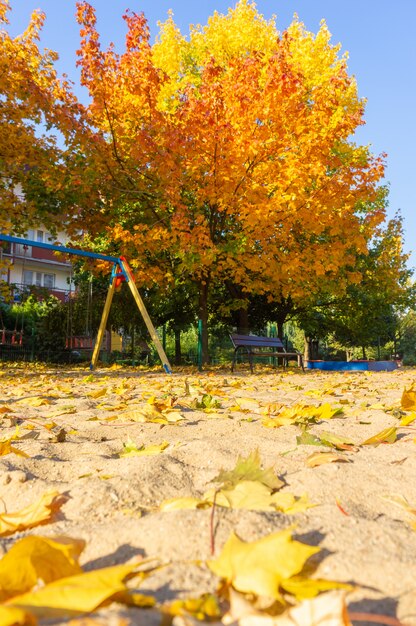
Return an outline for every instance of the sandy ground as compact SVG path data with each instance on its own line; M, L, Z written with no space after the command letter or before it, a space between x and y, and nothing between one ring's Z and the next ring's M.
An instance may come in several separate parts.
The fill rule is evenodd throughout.
M243 540L252 540L292 525L296 539L321 548L318 577L353 583L357 587L348 597L350 611L395 616L408 626L416 625L416 535L410 524L416 517L387 498L401 495L416 508L416 432L412 425L399 428L395 443L361 446L362 442L390 426L399 426L403 414L400 408L401 392L416 382L416 370L404 368L388 373L351 372L341 373L259 368L253 376L244 368L232 375L227 369L204 372L178 371L170 376L153 370L99 369L92 375L81 369L66 370L10 368L3 366L0 376L3 441L15 433L17 424L21 438L13 444L28 454L29 459L11 454L0 457L0 498L8 513L30 504L50 488L70 495L55 523L16 534L1 541L3 552L26 534L63 535L85 539L87 545L80 561L85 570L125 562L138 555L154 556L171 565L156 572L143 585L162 602L215 590L218 581L202 562L211 557L212 541L217 555L233 529ZM211 509L160 511L162 501L182 496L203 496L220 470L234 468L239 455L246 456L258 448L264 468L272 466L284 483L282 491L307 496L317 506L297 514L216 508L214 537L211 531ZM278 404L287 407L302 403L316 406L325 402L343 409L342 414L310 426L309 431L317 435L325 430L350 439L356 445L352 450L339 452L348 460L308 468L306 460L312 453L329 449L296 443L301 430L294 424L271 429L263 426L264 414L276 412ZM137 421L148 410L167 412L169 403L183 419L174 425ZM129 439L138 447L168 442L162 453L151 456L119 456ZM120 609L129 624L160 624L159 613ZM210 413L195 407L206 393L212 396ZM110 617L104 613L103 623L112 623Z

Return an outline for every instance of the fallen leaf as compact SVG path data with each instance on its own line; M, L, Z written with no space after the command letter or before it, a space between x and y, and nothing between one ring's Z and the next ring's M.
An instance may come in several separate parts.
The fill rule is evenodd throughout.
M168 499L163 501L159 507L161 511L167 511L189 509L194 509L201 508L205 501L200 499L189 496L190 497L184 497L174 498ZM211 506L211 503L206 503L205 502L206 506Z
M318 406L298 404L284 409L274 417L270 417L263 420L263 425L267 427L278 427L286 425L295 425L306 426L324 419L330 419L333 417L342 413L344 409L331 407L330 403L325 403Z
M221 470L219 474L213 479L213 482L221 483L221 489L233 487L242 481L256 481L268 487L273 490L280 489L284 483L275 474L273 468L262 469L259 451L256 449L245 458L241 456L238 457L235 467L231 470Z
M348 462L347 458L333 452L317 452L308 456L306 460L306 465L312 468L324 464L338 462Z
M300 573L309 557L319 552L319 548L308 546L292 539L290 530L284 530L264 537L256 541L250 542L243 542L235 533L231 534L218 558L207 562L208 567L218 576L235 589L244 593L253 593L257 595L282 601L281 586L284 581Z
M90 398L97 399L106 395L107 391L107 387L103 387L102 389L99 389L95 391L90 392L85 395Z
M107 601L122 593L128 591L123 581L132 576L137 568L137 564L121 565L95 570L64 578L59 578L34 591L8 599L7 605L18 607L31 613L39 618L61 618L74 616L93 611Z
M315 445L313 446L330 445L328 444L324 444L319 437L307 431L303 431L302 434L296 437L296 441L297 445Z
M397 427L391 427L385 429L361 443L361 445L378 445L382 443L395 443L397 436Z
M0 606L0 626L36 626L36 619L31 615L20 609L14 607L10 607Z
M204 494L204 501L213 504L215 497L215 502L217 506L222 506L227 508L264 511L273 511L278 510L284 513L291 514L301 512L316 505L310 502L306 496L299 498L290 493L274 493L267 487L263 484L255 481L240 481L233 489L227 490L212 491Z
M211 622L215 619L221 617L221 612L218 598L212 594L206 593L197 598L191 598L183 600L175 600L168 604L164 604L161 608L162 614L167 614L170 616L178 616L189 615L201 621L207 621Z
M22 404L33 407L38 407L46 405L50 405L51 403L47 398L41 397L34 397L30 398L24 398L16 401L16 404Z
M52 521L56 513L69 498L56 491L51 491L45 493L37 502L24 508L17 512L0 514L0 536L7 536L19 531L35 527Z
M78 574L82 571L78 563L78 557L85 545L83 541L60 537L53 539L36 536L28 536L16 542L0 561L0 601L4 601L14 596L28 592L41 580L46 584L61 578Z
M0 442L0 456L3 456L12 453L25 458L29 458L29 455L23 451L11 445L11 439L8 440Z
M125 443L123 445L123 451L119 453L119 457L139 456L154 455L159 454L169 446L169 442L164 441L160 444L156 444L147 446L143 445L138 448L136 444L130 439Z
M406 426L412 423L416 420L416 412L412 412L410 415L406 415L403 417L402 418L400 422L400 426Z
M347 437L338 435L327 431L323 431L319 434L323 445L331 446L336 449L341 450L352 451L356 449L356 445Z
M272 495L271 500L276 509L288 515L299 513L316 506L315 504L311 503L306 493L299 497L298 497L288 492L280 492Z
M416 390L413 383L409 389L404 389L401 399L401 407L407 411L416 409Z
M411 506L405 497L401 495L384 495L386 496L382 496L382 498L396 505L410 513L415 516L416 516L416 508Z

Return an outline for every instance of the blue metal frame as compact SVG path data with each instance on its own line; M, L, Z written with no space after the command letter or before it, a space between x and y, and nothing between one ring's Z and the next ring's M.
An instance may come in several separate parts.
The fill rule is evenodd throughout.
M121 262L121 258L112 256L104 255L100 253L96 253L62 246L54 245L16 237L8 235L0 234L0 241L4 241L28 246L41 248L64 253L67 254L80 256L111 262L120 269L127 283L129 281L129 277L125 271ZM113 270L110 281L111 282L116 274L116 267L113 267Z

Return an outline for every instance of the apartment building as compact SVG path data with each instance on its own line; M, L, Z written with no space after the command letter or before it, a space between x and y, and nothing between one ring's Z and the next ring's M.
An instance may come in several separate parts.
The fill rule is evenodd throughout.
M28 245L7 242L3 242L1 246L2 265L0 278L8 284L15 286L15 299L18 300L21 292L35 287L47 289L49 293L64 301L73 287L70 283L71 279L71 264L68 258L51 250ZM34 242L55 244L58 240L60 245L68 245L68 236L62 232L58 233L57 237L53 237L43 226L29 230L23 238Z

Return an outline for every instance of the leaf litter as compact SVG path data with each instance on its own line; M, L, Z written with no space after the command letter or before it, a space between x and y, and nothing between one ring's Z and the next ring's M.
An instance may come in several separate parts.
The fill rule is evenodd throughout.
M333 626L348 624L347 602L370 596L363 588L370 583L374 589L370 607L380 598L397 595L410 584L416 573L409 560L405 568L397 554L413 555L407 533L412 533L416 488L404 478L416 462L412 433L415 376L410 369L378 376L286 372L267 370L253 376L231 376L220 371L197 375L191 372L170 377L109 369L85 376L79 370L61 369L60 373L40 368L36 379L28 368L15 368L11 377L3 374L2 446L5 451L0 460L4 477L2 491L4 535L8 539L0 571L15 571L25 580L30 569L27 561L12 562L14 546L29 555L29 545L18 547L25 539L41 542L33 554L45 553L47 540L67 547L67 555L82 571L59 571L55 580L36 570L26 587L18 585L4 594L0 623L31 624L49 618L62 620L102 608L109 603L129 606L129 611L155 611L169 620L236 622L241 626L298 624L316 626L319 613L330 612ZM411 517L395 527L395 534L379 516L382 509L387 521L397 519L381 505L383 497ZM156 558L164 567L152 566L138 584L133 577L140 552ZM168 569L184 593L168 603L161 592ZM130 564L113 556L124 545L131 545ZM104 565L83 570L81 543L89 559ZM37 516L33 485L42 510L42 492L52 499ZM390 571L381 576L380 560L388 555ZM273 556L274 542L279 543L284 565ZM334 503L347 512L347 516L333 516ZM21 425L29 427L34 436L27 440ZM336 425L335 432L326 431L327 420ZM306 447L311 445L324 447L311 454ZM49 536L38 538L36 524ZM335 404L320 401L324 396L335 398ZM56 510L51 503L65 493ZM362 407L365 396L377 399ZM383 550L372 541L376 532ZM209 553L214 534L215 556ZM281 571L293 561L295 570ZM322 535L318 543L313 538L318 531ZM257 553L247 546L262 546ZM242 568L247 558L249 574ZM71 598L65 605L61 593ZM212 416L230 418L212 421ZM13 424L7 416L14 411ZM349 533L348 544L341 537Z

